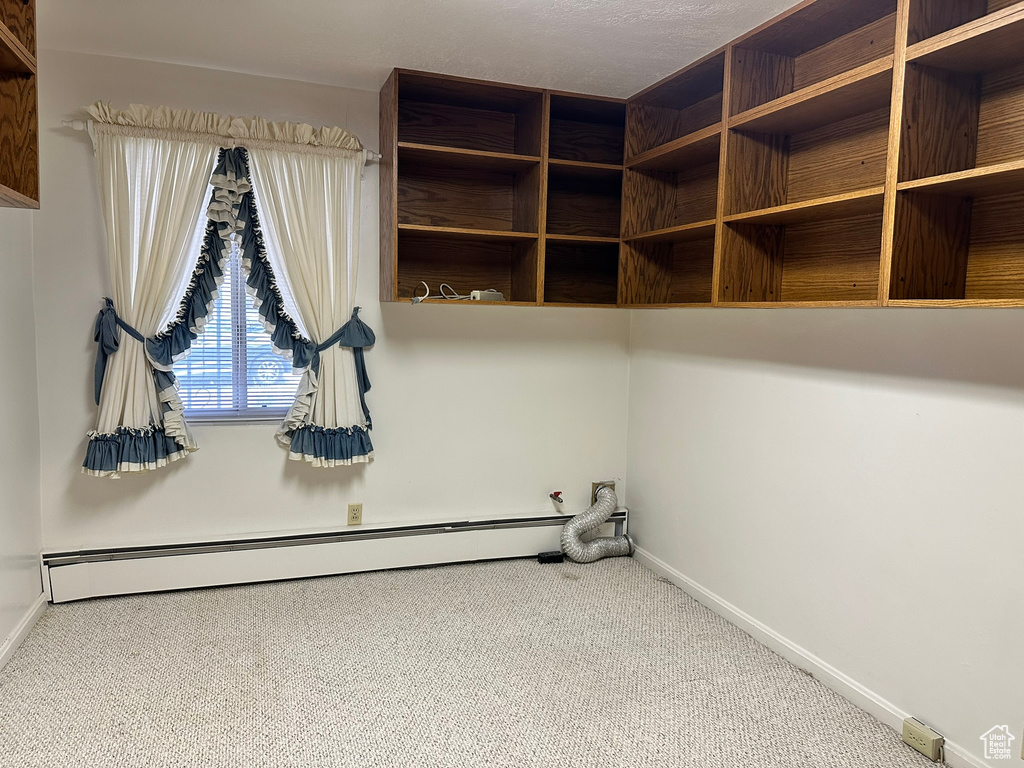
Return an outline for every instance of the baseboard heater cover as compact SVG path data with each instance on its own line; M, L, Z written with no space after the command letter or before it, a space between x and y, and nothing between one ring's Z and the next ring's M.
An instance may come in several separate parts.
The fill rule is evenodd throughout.
M558 548L561 528L570 518L563 515L399 526L371 529L356 528L315 533L245 538L234 540L42 553L41 558L42 580L48 601L57 603L97 597L231 585L369 571L532 556L540 552ZM619 507L598 535L618 535L626 531L628 510Z

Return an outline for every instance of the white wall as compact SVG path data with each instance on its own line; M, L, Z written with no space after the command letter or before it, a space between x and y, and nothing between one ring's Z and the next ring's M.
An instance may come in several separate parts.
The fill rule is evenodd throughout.
M548 511L547 491L562 488L575 508L584 505L590 480L629 474L629 501L641 545L682 573L975 752L988 727L1024 721L1024 662L1016 652L1024 632L1024 565L1019 555L1024 526L1024 363L1019 352L1024 313L995 311L804 311L626 312L379 305L377 301L376 168L366 173L360 302L380 341L369 355L377 460L368 467L325 471L286 461L268 426L198 426L201 452L165 470L114 482L82 477L78 471L91 422L92 321L107 282L89 139L58 126L92 100L133 101L342 125L376 146L376 94L156 63L45 51L40 55L43 211L34 218L44 546L54 549L336 526L348 501L363 501L366 524ZM24 305L26 280L3 288ZM16 425L32 425L33 406L12 415ZM18 551L32 552L31 530Z
M60 120L81 116L79 107L100 99L121 107L136 102L340 125L377 147L377 93L365 92L172 65L43 50L40 59L40 102L43 210L36 219L36 301L41 308L38 333L42 447L42 504L44 547L48 550L339 526L348 502L364 502L364 525L551 512L550 490L565 490L570 506L585 507L592 480L624 475L629 317L619 311L381 305L377 300L377 168L370 165L365 176L358 299L379 343L366 355L373 386L368 398L374 418L375 461L368 466L324 470L289 461L273 437L274 426L196 426L201 451L161 471L114 481L85 477L78 472L95 411L90 396L93 358L92 323L107 285L100 214L89 137L60 127ZM48 372L53 360L60 360L60 376Z
M638 544L684 575L978 755L981 735L994 725L1006 723L1017 733L1024 716L1024 660L1019 652L1024 631L1024 353L1024 313L1019 311L925 310L720 310L633 312L629 406L629 503Z
M38 559L40 544L39 440L36 383L36 357L32 295L32 217L38 214L0 208L0 260L5 271L0 283L0 396L0 432L4 438L0 442L0 646L41 594Z

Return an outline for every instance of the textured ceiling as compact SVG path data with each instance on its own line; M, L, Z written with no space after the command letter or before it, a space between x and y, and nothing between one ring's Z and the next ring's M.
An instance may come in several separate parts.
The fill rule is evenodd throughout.
M394 66L613 96L627 97L791 6L792 0L290 0L38 0L38 31L41 47L168 62L372 90L377 90Z

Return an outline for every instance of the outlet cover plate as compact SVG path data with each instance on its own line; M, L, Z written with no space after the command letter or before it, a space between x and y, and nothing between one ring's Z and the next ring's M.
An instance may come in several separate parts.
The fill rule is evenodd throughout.
M347 525L360 525L362 521L362 503L353 503L348 505L348 510Z
M942 736L935 731L914 718L908 718L903 721L902 738L904 742L934 762L939 761L944 740Z

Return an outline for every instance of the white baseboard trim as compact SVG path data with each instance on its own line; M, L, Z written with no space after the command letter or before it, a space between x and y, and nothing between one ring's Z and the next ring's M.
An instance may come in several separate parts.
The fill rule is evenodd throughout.
M699 602L796 666L812 675L826 686L895 730L901 733L903 719L911 716L878 694L870 690L812 653L784 637L769 627L694 581L641 547L636 547L634 557L642 564L670 581ZM994 768L992 764L969 753L956 743L946 739L946 763L952 768Z
M0 669L2 669L34 626L47 606L47 602L45 594L40 594L11 633L0 646Z

